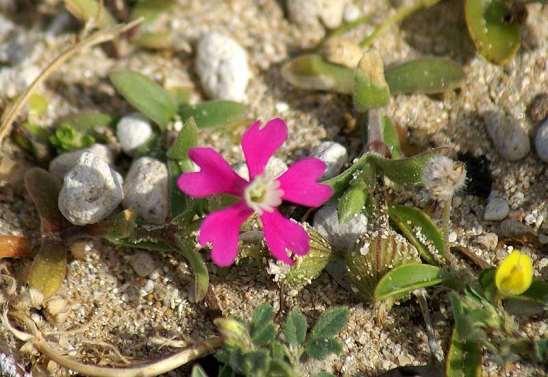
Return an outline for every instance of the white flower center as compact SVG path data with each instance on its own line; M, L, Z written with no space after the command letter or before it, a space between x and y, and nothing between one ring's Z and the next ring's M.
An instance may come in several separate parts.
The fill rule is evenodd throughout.
M248 185L244 192L244 197L246 204L258 214L261 215L264 211L271 212L282 203L282 198L283 192L280 188L279 183L276 178L265 175L259 175Z

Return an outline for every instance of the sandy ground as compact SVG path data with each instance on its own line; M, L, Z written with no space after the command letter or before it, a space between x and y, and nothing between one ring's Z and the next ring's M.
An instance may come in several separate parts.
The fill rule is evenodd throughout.
M292 88L282 80L279 69L281 63L304 48L311 47L322 37L322 30L302 30L288 21L279 2L273 0L189 1L180 0L175 10L165 17L174 38L174 52L152 53L136 50L114 60L98 47L73 60L49 81L42 91L52 99L50 109L43 122L50 125L59 116L81 109L96 109L118 115L127 113L129 108L114 92L105 75L111 68L122 66L141 71L167 86L188 86L194 88L196 100L202 95L193 66L192 49L197 37L209 29L228 33L247 49L254 76L247 91L253 116L265 120L279 115L287 120L291 137L278 155L288 162L304 155L322 140L332 139L346 144L354 157L361 148L357 132L348 132L354 116L349 98L332 94L305 92ZM386 113L408 132L409 141L420 147L449 146L453 155L463 151L487 158L493 179L493 188L508 199L514 216L537 230L548 216L547 197L548 172L545 165L532 153L519 162L506 162L498 155L487 135L481 114L488 109L500 109L520 119L526 117L526 109L535 95L548 91L548 28L546 24L548 8L531 5L521 48L511 63L504 67L492 66L475 54L462 20L461 2L445 1L429 10L420 12L383 36L375 44L387 64L422 55L448 56L465 65L466 77L461 90L439 97L417 95L392 97ZM72 309L67 321L57 326L43 323L44 332L84 327L77 333L53 336L68 353L90 362L119 362L108 350L85 343L104 341L117 347L131 360L150 359L171 351L154 336L190 340L202 339L214 333L212 319L220 314L247 317L258 304L266 301L278 305L278 288L264 271L264 264L247 262L222 271L211 266L212 289L217 299L218 308L192 303L188 291L193 278L183 258L171 253L151 255L158 269L147 278L140 278L127 263L133 250L116 250L96 242L90 243L83 259L71 258L67 279L61 293L71 301ZM349 324L342 334L345 352L339 357L331 359L325 364L340 376L373 376L396 366L427 363L430 357L423 322L417 303L413 300L395 306L379 324L376 308L363 303L324 273L293 300L311 320L332 305L347 305L352 309ZM499 224L482 220L485 199L463 193L457 197L453 219L457 241L496 265L509 251L502 242L491 251L476 242L479 236L489 232L499 233ZM34 233L38 224L27 198L16 188L0 187L0 234ZM35 10L17 16L29 34L36 35L38 40L33 51L35 64L42 68L70 38L67 34L47 36L42 32L48 18ZM386 16L391 7L383 0L355 1L365 14L373 14L373 22L353 32L356 38L372 30L372 25ZM203 136L205 142L223 150L233 162L241 160L236 139L221 131ZM431 305L436 334L446 343L450 324L449 307L435 299ZM540 376L542 372L517 364L503 371L487 360L488 376ZM524 246L533 257L536 273L546 275L546 250ZM547 325L537 322L524 326L527 334L547 333ZM48 1L40 10L51 16L61 9L60 1ZM22 345L0 328L0 339L13 349ZM401 198L425 206L429 205L422 192ZM25 261L6 264L17 275L24 269ZM170 373L173 377L188 375L186 369ZM44 361L27 355L25 360ZM434 289L431 296L441 293Z

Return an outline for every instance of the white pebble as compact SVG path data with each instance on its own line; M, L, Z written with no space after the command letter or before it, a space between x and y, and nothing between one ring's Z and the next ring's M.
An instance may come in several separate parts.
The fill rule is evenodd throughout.
M317 27L323 24L329 28L335 28L342 23L345 0L291 0L287 2L287 7L289 18L295 23L301 26L308 27Z
M276 112L280 113L284 113L288 111L289 109L289 105L285 102L277 102L275 106L276 110Z
M493 191L489 196L487 205L486 205L484 213L484 220L491 221L500 221L504 219L508 214L510 209L508 203L505 199L500 197L498 193Z
M456 232L455 231L451 231L448 236L448 241L451 243L453 243L457 241L458 236Z
M102 159L109 164L114 163L114 155L111 149L109 149L106 145L100 144L94 144L89 147L84 149L74 151L61 154L55 158L50 162L49 169L50 173L51 173L62 179L78 162L79 158L85 153L91 153Z
M288 169L288 167L286 163L277 157L273 156L269 160L265 168L265 174L266 174L272 177L278 177ZM236 173L246 180L249 180L249 175L247 166L245 162L241 162L234 165L234 170L235 168Z
M490 111L484 117L487 131L498 153L505 159L511 161L516 161L525 157L530 152L530 143L528 135L522 124L516 119L501 112Z
M346 148L342 145L338 143L331 141L325 141L313 149L311 155L323 161L327 166L326 172L323 177L325 179L333 177L339 173L339 172L348 160L348 154Z
M345 22L350 22L354 21L359 18L361 14L360 10L354 3L350 2L344 6L343 17Z
M135 210L137 214L149 223L159 224L163 224L168 214L168 171L166 165L160 161L149 157L141 157L133 162L127 175L124 184L124 196L123 207Z
M107 217L119 205L123 198L123 179L120 174L115 171L101 158L91 153L83 153L77 163L67 174L64 178L63 185L58 198L58 205L61 212L65 218L75 225L83 225L96 223Z
M122 117L117 124L117 138L124 152L131 155L135 150L145 145L150 140L153 135L153 130L149 121L140 114L135 113Z
M535 144L535 149L538 156L542 161L548 163L548 117L539 125L536 131L534 140Z
M364 234L367 230L367 217L362 214L358 214L348 220L342 224L339 222L336 202L330 202L319 210L316 213L313 219L314 228L320 233L327 238L333 247L338 250L346 250L353 246L360 236Z
M202 86L207 95L212 98L238 101L243 102L246 100L246 88L251 75L247 60L247 52L234 39L216 32L212 32L204 35L198 42L195 66Z

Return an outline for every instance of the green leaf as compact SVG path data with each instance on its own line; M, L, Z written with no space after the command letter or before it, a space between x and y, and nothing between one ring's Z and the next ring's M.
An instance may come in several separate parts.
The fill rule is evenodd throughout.
M130 40L135 45L142 48L152 50L161 50L170 49L173 45L172 37L170 32L161 31L153 32L149 32L141 31Z
M469 33L479 53L485 58L491 62L497 64L504 64L513 57L520 45L520 24L516 21L508 21L508 17L512 12L507 2L500 0L465 0L465 18Z
M245 375L252 376L263 377L261 376L268 377L267 373L269 369L271 360L269 355L263 350L249 352L244 355L243 367L242 368Z
M136 213L129 209L125 210L110 216L106 219L96 224L91 224L86 227L87 232L93 236L100 237L114 244L118 244L129 238L134 238L136 231Z
M226 365L222 367L222 368L219 372L218 377L237 377L236 373L227 365Z
M176 104L170 93L168 92L155 82L140 73L125 69L120 69L110 73L109 77L112 83L120 94L134 107L157 124L161 129L165 129L166 125L171 121L176 114L177 110Z
M294 86L301 89L334 91L346 94L352 94L354 89L354 73L352 69L340 65L328 63L319 55L311 54L303 55L291 60L284 65L281 70L282 77L288 82Z
M95 137L89 134L77 130L68 124L62 124L56 128L52 135L50 136L49 141L57 149L58 153L62 153L87 148L96 142Z
M461 66L455 62L447 58L425 57L389 67L385 71L386 80L390 88L390 92L394 94L405 93L420 93L431 94L444 92L458 87L464 77L464 72Z
M442 232L439 229L432 221L428 215L418 208L399 205L390 206L388 211L390 219L418 251L422 258L430 264L437 264L436 259L433 255L443 255L445 242Z
M340 354L342 350L342 345L336 339L330 338L315 338L306 343L305 352L311 357L318 360L323 360L327 356L331 354Z
M381 121L381 126L383 141L389 149L392 159L399 159L404 157L401 148L398 132L395 126L390 119L386 116L382 116Z
M283 360L288 356L286 350L286 346L279 341L277 340L273 340L270 345L272 358L275 359Z
M384 76L383 62L381 56L375 51L368 51L363 56L355 70L354 82L353 99L355 109L359 112L365 112L370 109L382 107L386 105L390 98L390 90Z
M167 158L178 161L182 166L183 171L187 172L193 170L193 166L190 164L191 162L188 156L188 150L197 145L198 139L198 129L193 117L191 117L185 122L174 143L167 151Z
M265 303L260 305L256 308L254 312L250 323L252 328L259 328L264 326L271 322L273 317L273 307L269 304Z
M368 192L366 186L362 181L358 181L350 186L343 194L339 199L338 204L337 210L339 221L341 224L346 222L357 214L363 212L366 202L368 196Z
M300 345L304 343L306 337L307 329L307 322L305 317L299 310L293 309L288 315L284 324L283 328L283 332L286 342L290 345Z
M444 278L442 270L438 267L425 264L410 263L401 265L391 270L383 276L376 286L374 293L375 300L383 300L388 298L397 297L411 293L415 289L437 285L443 282Z
M62 285L66 275L67 265L66 247L61 240L53 238L44 238L41 242L41 246L31 265L27 279L29 286L36 289L42 293L45 299L54 295Z
M176 242L182 255L184 256L190 266L194 276L194 288L193 290L195 302L201 302L206 296L209 285L209 276L207 266L201 254L196 249L194 246L195 242L187 237L176 235Z
M191 200L192 200L179 190L177 185L177 181L182 172L180 165L176 162L172 160L167 161L168 172L170 183L169 182L170 205L170 214L171 218L176 218L184 214L188 207Z
M111 125L113 121L113 117L108 114L96 111L84 111L65 116L61 118L58 122L59 125L67 125L71 127L75 130L83 133L87 133L91 131L95 131L100 128L107 127Z
M334 377L336 376L328 372L324 371L320 371L315 377Z
M85 24L92 19L94 23L98 28L107 28L116 24L115 20L108 10L102 6L100 2L96 0L65 0L65 6L71 14Z
M192 117L195 121L198 128L204 128L227 127L247 121L247 106L238 102L226 100L214 100L192 105L185 105L181 106L179 113L184 122L185 121Z
M272 321L273 315L273 309L271 305L266 303L257 307L254 312L252 318L250 322L250 332L251 338L255 344L260 345L266 345L273 341L275 337L275 329Z
M368 154L364 154L355 162L353 164L338 175L334 177L324 181L322 183L329 185L334 191L333 195L334 197L344 191L356 176L359 175L360 170L364 169L364 166L367 162Z
M436 150L431 150L411 157L394 160L386 159L375 154L367 154L367 160L373 163L377 168L381 170L384 175L395 183L401 185L418 185L422 183L422 173L425 166L430 159L438 153Z
M450 347L446 358L445 373L445 377L479 377L482 375L481 370L482 357L481 356L481 348L477 342L467 341L461 341L456 329L454 329L451 339Z
M288 363L280 359L273 358L270 365L270 368L268 377L299 377L299 376Z
M41 168L31 168L26 172L24 177L25 187L38 212L41 224L41 232L42 236L61 231L68 226L68 223L61 213L58 208L58 198L61 187L61 182L53 175Z
M144 21L148 23L153 21L159 16L163 13L166 13L172 8L176 1L174 0L141 0L133 7L131 12L130 19L134 20L143 17Z
M196 365L192 368L191 377L208 377L204 370L199 365Z
M261 346L266 346L270 344L274 340L276 335L275 330L273 323L269 323L263 326L253 329L251 333L251 338L254 344Z
M321 339L333 337L337 335L347 323L349 312L348 308L344 307L335 307L328 310L321 315L312 329L311 334L311 339Z

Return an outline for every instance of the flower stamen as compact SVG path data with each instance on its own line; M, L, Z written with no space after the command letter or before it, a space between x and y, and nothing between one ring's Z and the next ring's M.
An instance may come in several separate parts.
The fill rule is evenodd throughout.
M283 193L277 180L266 175L261 175L254 178L254 179L247 187L244 192L244 198L247 205L259 215L261 215L264 211L271 212L282 203L282 199Z

